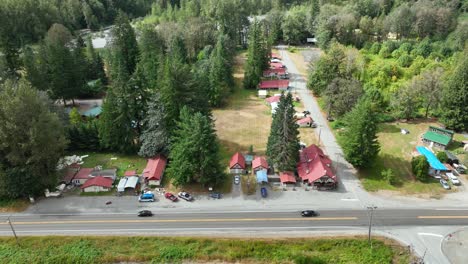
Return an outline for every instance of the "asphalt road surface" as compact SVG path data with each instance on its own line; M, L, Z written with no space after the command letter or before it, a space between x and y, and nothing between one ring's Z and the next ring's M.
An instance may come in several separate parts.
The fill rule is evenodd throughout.
M311 229L319 227L325 230L336 230L336 227L345 228L359 227L363 228L369 225L369 212L365 210L332 210L319 212L319 217L301 217L299 211L279 212L267 211L259 212L249 211L227 212L199 212L183 213L173 212L157 213L152 217L138 217L134 214L106 214L96 215L92 214L62 215L30 215L20 214L9 217L16 232L21 235L44 235L51 234L82 235L105 234L120 234L124 233L137 234L156 234L163 232L183 233L187 231L202 231L243 230L247 231L258 230L265 231ZM373 226L419 226L468 225L468 210L396 210L375 210L373 217ZM11 229L6 216L0 216L0 235L11 235Z

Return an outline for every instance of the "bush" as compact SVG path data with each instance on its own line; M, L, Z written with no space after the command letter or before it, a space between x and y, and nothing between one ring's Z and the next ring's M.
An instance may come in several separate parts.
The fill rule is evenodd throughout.
M429 164L425 156L421 155L422 156L413 157L412 162L411 160L412 169L413 173L418 180L422 181L426 181L428 178L429 168Z
M438 151L440 152L437 152L436 156L439 160L440 161L443 163L447 162L448 158L447 154L443 151Z
M403 54L403 55L399 57L398 62L401 67L409 67L411 65L412 61L413 60L411 56L406 54Z
M381 44L376 42L373 44L372 45L369 51L373 54L379 54L381 48Z
M395 185L397 183L397 179L392 170L393 169L386 169L388 170L383 170L381 173L382 178L389 184L391 185Z

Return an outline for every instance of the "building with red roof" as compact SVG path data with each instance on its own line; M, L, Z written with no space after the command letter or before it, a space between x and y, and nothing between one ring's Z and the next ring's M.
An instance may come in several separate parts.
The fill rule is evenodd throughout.
M270 68L273 69L280 69L284 68L283 64L280 62L270 62Z
M265 101L270 104L274 103L278 103L279 102L281 97L279 96L272 96L267 98L266 97Z
M314 122L312 118L309 116L306 117L298 120L297 119L296 124L300 125L298 126L300 127L311 127Z
M164 157L160 155L157 156L148 160L146 167L143 172L143 176L148 185L154 185L158 186L162 184L161 183L164 171L167 163L167 159Z
M135 170L128 170L130 171L125 171L124 174L125 177L137 176L137 171Z
M264 80L266 81L261 81L259 85L259 89L272 89L287 90L287 89L289 86L289 80Z
M91 173L92 173L94 169L92 168L81 168L76 174L73 178L72 183L76 185L80 185L84 184L87 180L91 178Z
M337 179L336 175L332 172L332 162L329 157L324 154L322 149L321 149L316 145L312 145L300 151L300 160L297 164L297 171L299 176L303 182L309 185L313 185L319 188L333 189L337 187Z
M263 77L268 78L275 77L279 78L281 77L285 77L287 74L286 69L282 68L273 68L275 69L270 69L263 71Z
M260 170L264 170L267 171L269 167L268 164L267 160L264 158L266 157L258 156L254 158L252 162L252 173L255 173Z
M98 177L91 178L86 181L81 187L82 191L85 192L98 192L109 191L112 189L113 179L111 178L100 176L96 176Z
M246 164L245 157L239 152L237 152L231 157L229 166L230 172L231 173L235 174L239 174L244 173L244 172L246 168Z
M280 180L282 184L295 184L296 182L296 178L293 172L289 171L283 171L285 172L280 172Z

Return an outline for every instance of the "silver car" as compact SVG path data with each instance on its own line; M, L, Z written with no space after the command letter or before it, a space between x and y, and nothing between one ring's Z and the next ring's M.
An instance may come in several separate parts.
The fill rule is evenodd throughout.
M451 188L447 182L447 180L446 182L443 178L442 180L441 178L440 183L445 190L450 190Z
M237 185L241 184L240 183L240 176L238 175L237 174L234 178L234 183Z

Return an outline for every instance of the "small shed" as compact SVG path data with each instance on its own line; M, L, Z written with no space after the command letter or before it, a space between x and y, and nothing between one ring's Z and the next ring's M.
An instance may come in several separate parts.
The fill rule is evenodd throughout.
M280 173L280 180L282 184L295 184L296 182L296 178L293 172L289 171L285 171Z
M254 158L252 162L252 167L253 173L255 173L260 170L264 170L267 171L269 166L268 165L267 160L264 158L266 157L258 156Z
M258 90L258 97L263 99L264 97L265 99L268 93L268 91L266 90Z
M237 152L231 157L229 166L230 172L230 173L235 174L242 174L244 173L246 168L246 164L245 157L239 152Z
M137 189L137 187L139 183L139 177L137 176L127 176L129 177L124 177L120 179L119 183L117 188L118 192L123 192L130 189L133 190Z
M82 191L85 192L99 192L110 191L112 187L113 180L110 178L103 177L101 176L97 176L86 181L81 187Z
M258 170L256 173L257 182L259 183L263 183L263 182L267 183L268 182L268 178L266 170Z
M312 127L313 123L314 123L312 118L309 116L306 117L301 119L300 119L297 121L296 122L297 125L299 125L299 127Z
M273 103L278 103L280 100L281 96L279 95L274 95L276 96L272 96L265 99L266 102L271 105ZM262 91L261 89L260 91Z

